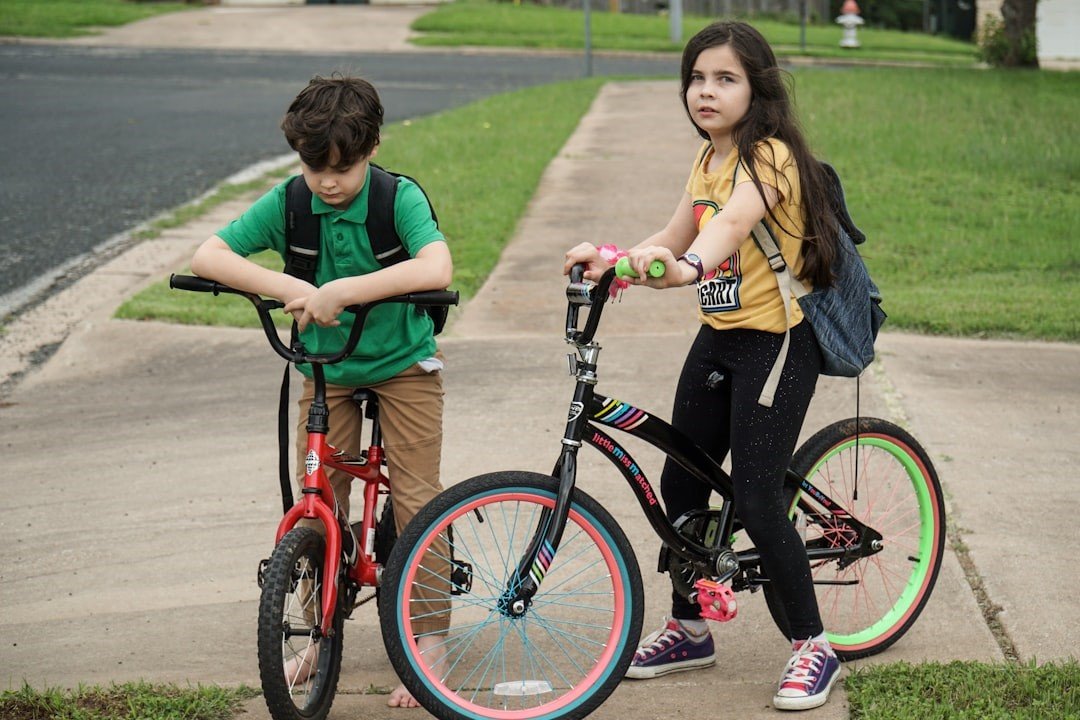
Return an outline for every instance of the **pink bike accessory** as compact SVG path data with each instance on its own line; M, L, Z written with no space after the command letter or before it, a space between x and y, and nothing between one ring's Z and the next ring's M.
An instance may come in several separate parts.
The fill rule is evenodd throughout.
M695 582L694 587L697 591L697 601L700 607L701 616L705 619L723 622L729 621L735 618L737 614L737 604L734 594L730 588L725 585L703 578Z
M626 257L628 253L613 244L603 244L605 245L596 246L601 258L610 265L614 265L620 257ZM630 283L620 278L615 278L609 288L609 295L613 298L617 297L619 292L630 286Z

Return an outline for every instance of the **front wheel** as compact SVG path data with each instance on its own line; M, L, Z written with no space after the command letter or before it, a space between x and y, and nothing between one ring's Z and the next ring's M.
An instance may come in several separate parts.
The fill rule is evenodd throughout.
M623 677L631 661L642 623L643 595L640 573L631 547L615 520L591 497L575 489L566 527L554 557L543 551L532 570L543 581L524 614L516 614L500 602L521 559L550 521L559 483L552 477L522 471L482 475L451 487L426 506L405 528L388 561L379 600L384 642L390 660L406 687L427 710L443 720L490 718L529 720L585 717L606 699Z
M877 418L858 418L835 422L816 433L795 454L791 468L865 525L881 534L880 551L846 565L837 560L811 561L819 608L829 641L841 660L852 660L876 654L891 646L913 625L931 595L941 565L946 539L946 518L940 483L927 453L911 435L898 426ZM791 515L810 546L840 547L853 541L841 518L805 493L796 493ZM788 638L786 615L776 593L765 583L765 595L774 620Z
M324 539L315 529L299 526L288 532L278 544L266 567L258 619L258 657L261 682L268 709L274 720L322 720L329 712L337 686L341 663L343 614L336 611L331 636L322 637L319 629L323 620L322 590L325 582L334 582L324 574Z

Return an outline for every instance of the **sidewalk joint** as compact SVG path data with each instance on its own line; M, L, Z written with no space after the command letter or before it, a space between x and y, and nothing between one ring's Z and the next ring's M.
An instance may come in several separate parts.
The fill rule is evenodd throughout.
M950 547L955 553L965 577L987 626L999 647L1006 661L1012 663L1019 663L1021 659L1019 651L1000 618L1000 613L1005 609L991 599L981 575L978 570L969 548L963 540L963 531L954 520L948 524L947 535Z
M956 555L967 583L985 622L1006 661L1013 663L1020 663L1020 655L1014 642L999 617L1004 608L991 599L968 546L963 541L963 531L955 520L955 507L943 479L938 476L948 499L946 533L949 546ZM875 380L879 383L884 400L896 423L912 432L911 422L904 407L901 395L889 378L882 358L879 354L871 367Z

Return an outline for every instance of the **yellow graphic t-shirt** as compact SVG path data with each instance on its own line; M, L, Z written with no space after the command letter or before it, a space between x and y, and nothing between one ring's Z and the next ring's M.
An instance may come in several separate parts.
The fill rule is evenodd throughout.
M733 255L715 268L705 268L705 275L697 287L700 321L717 329L745 328L777 333L785 333L785 314L774 274L764 254L749 235ZM773 209L776 222L767 213L765 221L793 274L797 276L802 266L801 249L804 226L798 170L787 146L781 141L770 139L758 144L752 163L761 183L776 188L780 197ZM699 231L722 210L733 192L734 184L753 183L752 177L744 165L740 167L735 179L738 150L734 148L716 165L711 144L706 142L696 161L686 186L690 197ZM792 305L790 325L796 326L803 318L800 307L793 298L788 298Z

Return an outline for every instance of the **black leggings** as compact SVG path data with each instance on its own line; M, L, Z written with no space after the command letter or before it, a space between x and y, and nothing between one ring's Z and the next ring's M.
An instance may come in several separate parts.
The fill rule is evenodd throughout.
M753 330L716 330L703 325L689 352L677 387L672 424L720 462L730 453L736 513L762 557L763 569L784 604L793 639L805 639L820 634L823 629L812 583L810 567L798 533L787 515L781 488L820 372L821 355L807 321L792 328L789 352L772 408L760 406L757 400L784 336ZM710 489L669 458L662 473L661 490L668 518L673 521L688 511L708 507ZM699 619L699 607L673 591L672 616L679 619ZM714 371L724 377L713 389L706 385Z

